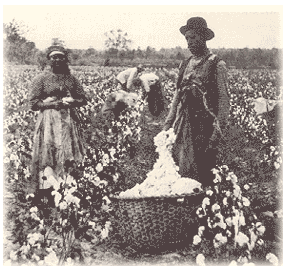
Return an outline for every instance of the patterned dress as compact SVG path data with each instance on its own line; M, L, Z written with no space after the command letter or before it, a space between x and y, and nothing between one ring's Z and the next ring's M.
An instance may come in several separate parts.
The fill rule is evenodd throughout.
M40 110L35 128L32 164L32 183L29 188L30 192L34 193L39 188L48 188L49 184L41 181L41 174L47 167L52 169L55 176L63 176L65 160L78 162L81 161L85 152L83 137L80 127L81 121L76 107L85 105L87 101L82 87L76 78L68 72L65 74L55 74L49 70L36 77L32 84L32 94L30 100L32 110ZM73 107L58 109L47 109L41 108L40 103L48 97L56 97L57 101L65 97L71 97L78 100Z
M214 139L220 136L215 128L216 118L222 131L225 129L229 113L229 104L226 65L224 61L220 59L215 55L208 52L200 58L192 56L181 65L177 85L177 89L173 99L171 107L164 126L165 131L173 126L176 137L176 141L174 145L173 154L176 163L179 167L179 174L184 177L194 178L205 186L210 185L212 176L211 170L216 164L217 148L210 146ZM202 97L205 92L205 99Z

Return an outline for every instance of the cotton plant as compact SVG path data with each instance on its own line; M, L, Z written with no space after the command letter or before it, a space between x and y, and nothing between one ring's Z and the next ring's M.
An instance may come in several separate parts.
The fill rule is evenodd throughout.
M103 141L100 147L103 148L114 148L116 152L115 151L115 156L119 160L123 160L127 155L131 154L131 152L135 146L140 140L141 136L140 131L141 133L140 120L140 116L142 111L139 99L134 102L127 102L128 106L124 111L122 111L118 118L108 119L104 121L106 122L102 125L101 132L101 140Z
M236 70L228 74L230 101L230 118L231 124L239 126L244 130L247 137L252 140L257 138L263 144L271 143L271 140L266 120L259 116L257 118L252 101L256 98L263 97L274 100L281 100L283 95L283 88L276 83L276 73L266 70L260 71L256 73L251 71L236 71Z
M264 242L262 238L265 232L265 227L257 218L251 209L249 199L243 195L236 176L227 166L222 166L217 168L213 169L214 177L214 185L210 187L205 191L206 195L203 199L201 205L197 208L195 213L196 217L196 226L198 230L193 237L192 244L193 253L201 255L203 263L203 256L207 258L207 261L220 263L244 265L253 262L254 251L264 246ZM274 258L269 256L268 258L273 260ZM250 188L246 184L246 189Z
M146 178L143 183L139 184L130 189L120 193L119 196L123 198L128 197L132 198L147 197L156 197L176 195L180 195L189 194L201 191L201 184L193 179L187 178L182 178L178 172L179 169L176 165L172 157L171 150L176 138L176 137L172 128L167 131L163 131L158 134L154 139L154 143L156 147L156 151L159 155L159 157L154 165L152 170L148 173Z
M65 164L65 173L63 177L48 176L44 176L45 181L52 185L46 197L54 199L52 206L50 201L35 201L37 198L37 194L30 194L26 196L26 202L22 205L22 209L17 214L19 215L15 222L17 226L14 230L16 236L19 243L19 247L10 253L10 260L11 264L45 265L63 265L71 255L75 255L71 258L81 258L85 252L82 248L83 242L89 243L93 245L97 244L109 236L110 227L109 216L110 209L109 191L113 185L103 178L98 176L101 173L108 174L107 168L111 167L114 161L112 157L114 152L113 147L107 157L105 152L100 152L102 156L90 150L86 155L83 165L76 165L75 163L67 161ZM89 166L89 163L96 164L95 161L99 162L97 168Z

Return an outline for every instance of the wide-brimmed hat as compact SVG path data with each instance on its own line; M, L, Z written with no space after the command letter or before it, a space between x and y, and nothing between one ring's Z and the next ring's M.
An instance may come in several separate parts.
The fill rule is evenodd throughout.
M52 55L58 54L61 54L67 57L65 58L68 58L68 52L64 47L57 45L52 45L54 46L50 46L47 50L47 55L46 55L49 60L49 57Z
M185 35L186 31L191 30L193 30L198 33L204 34L205 39L207 40L211 40L215 35L213 31L207 27L207 23L206 20L201 17L193 17L188 20L186 25L181 27L179 30L180 30L181 34Z

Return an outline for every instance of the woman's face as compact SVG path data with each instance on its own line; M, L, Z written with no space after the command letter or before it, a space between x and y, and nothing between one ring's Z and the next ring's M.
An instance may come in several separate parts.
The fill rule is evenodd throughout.
M62 67L62 66L67 64L67 59L65 55L61 54L53 54L55 55L50 56L50 60L52 68L53 67Z

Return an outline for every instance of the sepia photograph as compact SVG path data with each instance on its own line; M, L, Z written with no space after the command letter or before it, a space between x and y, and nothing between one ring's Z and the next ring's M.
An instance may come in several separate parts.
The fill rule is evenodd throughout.
M244 1L241 5L215 4L211 0L195 6L187 1L164 5L156 0L144 3L84 1L76 5L52 1L45 3L3 3L3 64L2 68L3 142L3 197L2 214L3 266L187 266L243 266L266 267L283 266L283 170L283 82L284 2L274 1L275 6Z

